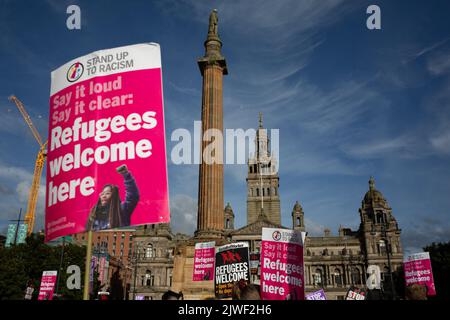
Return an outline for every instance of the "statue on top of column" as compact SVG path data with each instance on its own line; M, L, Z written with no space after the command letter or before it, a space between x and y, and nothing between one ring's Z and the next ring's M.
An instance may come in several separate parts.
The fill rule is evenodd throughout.
M208 34L218 35L218 22L217 9L215 9L211 12L209 20L209 30Z

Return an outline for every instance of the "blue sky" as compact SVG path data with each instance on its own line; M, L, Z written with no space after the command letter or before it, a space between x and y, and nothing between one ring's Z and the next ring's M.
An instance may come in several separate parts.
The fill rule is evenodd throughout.
M424 1L346 1L342 0L218 1L19 1L0 0L0 232L4 233L9 219L15 219L21 206L25 209L38 147L17 109L6 98L14 93L23 101L42 136L46 136L51 71L69 60L96 50L144 42L159 42L162 51L168 153L176 143L170 141L171 132L179 127L193 131L194 120L200 120L201 94L201 78L196 61L204 52L203 43L206 37L209 12L216 7L219 13L219 34L223 43L222 52L227 59L229 74L224 80L224 128L255 128L259 112L264 112L264 127L280 129L280 186L282 221L285 226L291 226L290 213L297 199L303 207L309 233L319 235L327 226L335 235L340 224L357 230L359 223L358 211L372 174L375 178L377 187L386 197L402 230L402 241L407 252L416 251L433 241L450 241L450 86L450 4L447 0ZM195 230L198 174L198 165L176 165L169 163L169 183L173 230L190 233ZM236 215L236 227L246 224L246 165L225 165L225 202L230 202ZM72 32L66 28L66 7L71 4L80 5L82 15L82 30ZM372 4L380 5L382 30L371 31L366 28L366 8ZM45 190L41 188L37 214L37 226L42 228Z

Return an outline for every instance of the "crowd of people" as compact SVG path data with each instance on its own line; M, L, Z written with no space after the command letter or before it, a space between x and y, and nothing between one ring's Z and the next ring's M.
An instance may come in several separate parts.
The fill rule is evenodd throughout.
M233 284L232 295L232 300L261 300L260 291L260 285L250 284L244 281L240 281ZM406 286L405 291L405 300L427 300L427 287L424 285L416 284ZM170 290L162 295L162 300L185 300L182 292L177 293ZM214 296L206 299L207 300L215 300Z

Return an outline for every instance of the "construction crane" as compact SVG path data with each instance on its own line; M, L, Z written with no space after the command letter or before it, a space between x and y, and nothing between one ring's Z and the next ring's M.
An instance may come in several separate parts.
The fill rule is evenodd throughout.
M36 160L35 164L34 173L32 184L30 191L25 219L25 223L27 224L27 235L31 234L33 230L35 221L35 211L38 198L38 194L40 185L40 181L44 165L47 152L47 140L44 144L41 137L39 133L33 124L30 117L27 112L22 102L16 97L13 95L9 97L10 101L14 102L21 113L25 121L28 125L32 132L40 147Z

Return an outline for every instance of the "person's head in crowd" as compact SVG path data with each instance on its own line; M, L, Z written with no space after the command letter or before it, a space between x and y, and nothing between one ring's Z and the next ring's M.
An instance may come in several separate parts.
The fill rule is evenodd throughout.
M417 284L413 284L408 286L407 286L405 290L405 296L406 300L427 300L427 287L424 285Z
M261 300L259 286L253 284L249 284L243 280L239 280L241 281L235 283L233 287L232 294L232 299L235 300Z
M163 294L162 299L163 300L183 300L183 293L181 291L178 293L177 293L173 291L169 290Z

